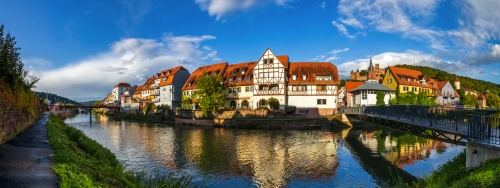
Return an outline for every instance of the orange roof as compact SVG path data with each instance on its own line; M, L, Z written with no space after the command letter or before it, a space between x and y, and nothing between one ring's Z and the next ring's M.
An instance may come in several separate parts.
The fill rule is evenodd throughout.
M442 82L437 82L437 84L439 88L439 90L443 90L441 89L450 81L440 81Z
M329 62L289 62L289 66L290 64L288 84L292 85L295 84L340 84L340 80L336 66ZM327 75L332 76L330 80L316 80L316 76L320 75ZM302 80L302 75L307 75L306 80ZM293 80L293 75L297 76L296 80Z
M227 68L224 74L223 79L224 84L230 87L231 86L252 85L253 85L253 70L256 65L259 62L245 62L247 63L242 63L230 65ZM249 76L251 80L247 82L246 79ZM233 80L232 83L229 82L230 78L234 79ZM241 78L241 82L238 81L238 78ZM242 73L242 69L246 70L244 71L246 72Z
M144 86L143 90L149 90L147 89L151 90L153 89L152 86L153 83L154 85L154 80L156 79L155 76L151 76L153 77L148 78L145 83Z
M456 76L454 82L460 82L458 76Z
M144 85L141 85L137 87L134 92L134 95L138 94L142 94L142 92L144 89Z
M119 83L115 85L114 88L119 87L130 87L132 86L128 83Z
M191 90L196 89L196 81L203 76L204 71L208 74L212 75L215 73L214 72L218 75L222 76L226 69L229 63L225 62L221 62L223 63L219 63L200 67L193 72L188 79L184 85L182 89L183 90Z
M396 80L399 86L400 85L406 85L422 87L432 87L431 84L427 84L430 86L423 86L419 79L423 77L423 75L420 71L416 70L391 66L388 67L392 73Z
M276 56L277 59L282 63L285 68L286 69L290 68L288 67L289 65L289 59L288 55L279 55L281 56Z
M345 84L346 92L347 93L348 93L352 90L362 85L363 84L365 83L361 82L352 82L346 81L346 86Z
M178 66L176 67L164 70L156 74L158 80L159 78L160 80L159 86L173 85L172 84L172 83L176 73L181 70L188 71L188 70L181 66Z

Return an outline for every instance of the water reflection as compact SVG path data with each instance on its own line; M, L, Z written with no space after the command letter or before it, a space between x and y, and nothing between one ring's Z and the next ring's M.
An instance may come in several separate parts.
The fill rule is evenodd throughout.
M212 187L335 187L355 186L373 187L384 183L388 177L387 167L392 166L409 176L427 174L437 167L420 161L438 159L445 162L459 153L448 152L450 147L459 151L456 146L376 127L335 130L288 131L265 130L248 130L172 125L155 125L124 121L115 121L103 116L96 117L92 126L88 121L88 116L80 115L66 120L71 125L81 130L88 136L96 140L116 154L119 160L124 163L128 170L166 173L173 172L178 175L188 175L193 177L193 185Z

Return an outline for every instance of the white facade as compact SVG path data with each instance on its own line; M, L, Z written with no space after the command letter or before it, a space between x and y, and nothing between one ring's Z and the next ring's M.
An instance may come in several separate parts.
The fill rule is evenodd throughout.
M355 94L353 99L353 106L372 106L376 105L377 100L376 97L376 91L362 91L362 92ZM384 98L384 102L385 104L389 104L389 100L395 97L395 95L390 92L385 92L386 94ZM364 95L366 92L366 97L364 97Z
M255 108L255 104L253 102L253 85L246 85L242 86L236 86L230 87L228 88L229 98L234 98L229 100L228 99L227 107L231 109L242 109L240 108L247 109L253 109Z
M285 92L286 84L286 74L284 64L280 62L270 49L267 49L261 57L253 70L254 82L253 96L251 97L252 105L255 108L266 106L265 101L272 97L277 99L280 106L287 104L286 91Z
M439 87L438 95L436 98L436 102L441 105L454 105L458 104L460 100L459 98L460 97L455 95L455 91L451 85L449 81L446 81L446 85L445 83L444 85L438 84L440 88Z
M117 106L121 104L121 95L123 95L130 87L130 85L125 83L118 83L112 90L111 95L114 105Z

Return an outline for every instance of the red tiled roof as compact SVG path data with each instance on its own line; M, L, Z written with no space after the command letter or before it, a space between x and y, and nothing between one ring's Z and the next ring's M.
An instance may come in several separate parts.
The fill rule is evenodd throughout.
M346 91L346 93L348 93L352 90L362 85L363 84L365 83L361 82L352 82L346 81L346 87L345 85Z
M454 82L460 82L458 76L456 76Z
M114 88L119 87L130 87L132 86L128 83L119 83L115 85Z
M144 89L144 85L141 85L137 87L134 92L134 95L139 94L141 94Z
M176 73L181 70L188 71L188 70L181 66L178 66L176 67L164 70L158 73L157 74L157 75L160 80L159 86L173 85L172 84L172 82L174 78Z
M279 55L281 56L276 56L277 59L282 63L286 70L287 69L289 68L289 59L288 55Z
M340 80L336 66L329 62L290 62L289 65L290 66L288 84L292 85L295 84L340 84ZM331 80L316 80L317 75L328 75L332 77ZM304 74L307 75L306 80L303 80L302 77ZM293 75L297 76L296 80L293 80Z
M249 85L253 85L253 70L254 68L258 62L245 62L247 63L242 63L230 65L227 68L224 74L223 79L224 84L228 86L234 86ZM247 82L246 79L249 75L251 80ZM234 78L233 79L232 83L228 82L230 78ZM242 75L242 69L245 69L245 71ZM241 78L241 82L238 82L238 78Z
M443 90L441 89L450 81L440 81L442 82L437 82L437 83L439 90Z
M419 79L420 77L421 79L423 75L420 71L416 70L409 69L391 66L388 66L389 69L395 78L399 86L400 85L405 85L423 87L429 87L422 85L422 84ZM427 84L432 87L429 83Z
M183 90L191 90L196 89L196 81L203 76L204 71L205 72L208 74L214 75L213 74L216 70L218 75L222 76L224 73L228 65L228 63L226 62L221 62L223 63L219 63L200 67L193 72L188 79L184 85L182 89ZM188 85L191 84L190 86Z

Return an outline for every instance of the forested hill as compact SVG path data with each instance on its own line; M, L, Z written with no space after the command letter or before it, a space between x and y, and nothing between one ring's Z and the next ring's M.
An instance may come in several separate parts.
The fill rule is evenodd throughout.
M58 103L70 104L81 105L81 104L73 100L69 99L65 97L59 96L55 94L50 93L46 94L45 92L36 92L35 90L35 93L38 97L42 99L46 99L48 95L48 100L52 101L51 102L51 104Z
M466 88L473 89L479 92L484 92L488 87L488 90L492 93L499 94L500 92L500 84L498 84L481 80L475 79L469 77L459 76L458 74L459 81L460 79L460 84L461 88ZM434 78L438 80L438 81L449 80L451 85L454 86L454 81L456 74L451 74L447 72L440 70L434 68L421 66L405 65L396 65L396 67L408 68L409 69L418 70L422 72L423 74L427 74L430 78Z

